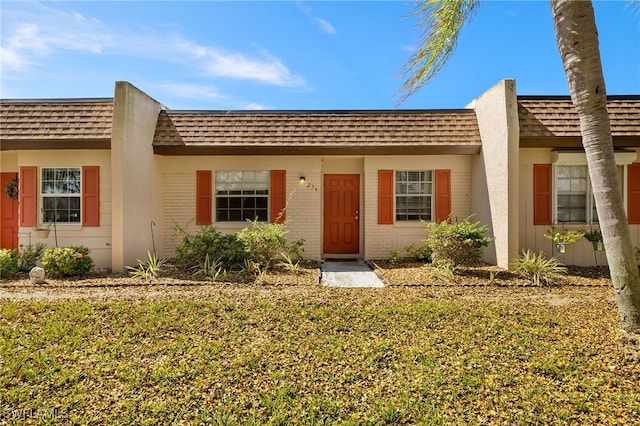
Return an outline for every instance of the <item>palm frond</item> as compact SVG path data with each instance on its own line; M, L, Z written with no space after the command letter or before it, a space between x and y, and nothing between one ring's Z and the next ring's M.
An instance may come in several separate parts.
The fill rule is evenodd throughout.
M400 104L416 92L430 80L435 77L450 58L455 49L459 34L467 23L474 17L479 5L479 0L424 0L415 3L414 11L408 16L418 18L416 26L422 30L422 36L419 48L406 63L402 70L402 74L406 79L400 91Z

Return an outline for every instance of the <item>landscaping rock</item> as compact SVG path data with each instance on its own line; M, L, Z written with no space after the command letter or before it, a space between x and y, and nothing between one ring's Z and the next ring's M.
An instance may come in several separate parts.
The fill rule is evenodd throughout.
M43 268L39 267L36 266L31 269L29 273L29 279L31 284L44 284L45 282L45 271Z

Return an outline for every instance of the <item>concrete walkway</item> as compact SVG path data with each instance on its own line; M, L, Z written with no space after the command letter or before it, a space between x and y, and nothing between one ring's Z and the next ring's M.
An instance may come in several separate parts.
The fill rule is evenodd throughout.
M333 287L364 288L380 288L385 287L383 283L368 265L362 261L325 261L321 263L321 284L326 286Z

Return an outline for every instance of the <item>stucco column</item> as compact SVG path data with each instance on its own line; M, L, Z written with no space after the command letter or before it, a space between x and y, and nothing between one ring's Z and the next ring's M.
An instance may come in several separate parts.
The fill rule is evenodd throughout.
M489 226L491 234L495 239L485 252L484 260L507 269L511 262L517 257L519 249L519 199L518 195L519 177L519 123L515 80L507 79L498 83L475 100L472 105L476 112L482 143L481 153L473 163L473 182L472 211L476 214L475 219Z
M162 105L129 83L120 81L116 83L114 99L111 150L112 186L112 271L121 273L127 265L135 265L137 258L145 259L147 251L152 251L151 225L152 221L159 225L161 220L161 205L160 174L152 145L158 116Z

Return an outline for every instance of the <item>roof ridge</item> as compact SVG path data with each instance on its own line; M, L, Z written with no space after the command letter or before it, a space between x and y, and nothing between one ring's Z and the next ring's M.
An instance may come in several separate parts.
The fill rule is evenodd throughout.
M259 115L264 115L273 114L277 115L298 114L318 115L325 114L336 114L343 115L351 114L355 115L378 114L385 114L398 115L402 114L447 113L475 113L475 110L470 108L460 108L458 109L370 109L338 110L317 110L313 109L305 110L246 110L178 110L164 109L160 111L169 114L195 114L202 115L209 114L248 115L254 114Z
M568 95L518 95L517 98L518 101L523 100L547 100L551 101L556 100L571 100L571 97ZM607 95L607 100L640 100L640 94L630 94L628 95Z
M103 98L47 98L37 99L35 98L31 99L27 98L11 99L0 99L0 103L23 104L31 104L54 103L102 103L113 102L114 98L112 97L107 97Z

